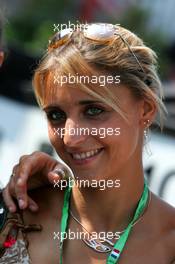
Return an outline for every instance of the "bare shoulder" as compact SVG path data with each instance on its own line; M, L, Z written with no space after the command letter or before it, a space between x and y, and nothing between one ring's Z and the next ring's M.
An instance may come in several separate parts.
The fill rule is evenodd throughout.
M169 256L171 260L170 264L171 264L175 263L175 208L158 197L156 195L152 194L152 208L151 212L152 216L153 224L155 228L160 236L160 240L163 247L166 252Z
M38 212L33 213L28 210L27 211L26 213L28 217L26 218L33 220L33 218L43 218L43 215L47 216L50 218L54 218L61 219L62 208L63 204L64 196L64 190L60 190L59 188L55 188L51 186L45 186L47 187L42 187L34 190L30 192L30 195L33 200L38 204L39 208Z
M160 222L161 226L163 226L168 229L173 230L175 231L175 207L172 206L157 196L153 194L152 195L153 205L155 213L155 216L157 216L159 220L159 224Z

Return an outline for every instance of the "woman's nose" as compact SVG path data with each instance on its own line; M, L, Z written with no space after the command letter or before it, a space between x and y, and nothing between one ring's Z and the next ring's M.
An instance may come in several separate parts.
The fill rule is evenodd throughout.
M88 128L82 127L79 122L75 122L75 121L71 119L67 119L65 124L64 131L63 140L64 144L70 147L72 147L76 146L76 147L80 144L84 142L88 135Z

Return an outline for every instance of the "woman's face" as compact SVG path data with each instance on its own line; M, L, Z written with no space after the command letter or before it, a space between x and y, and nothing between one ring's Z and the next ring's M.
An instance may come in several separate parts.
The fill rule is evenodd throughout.
M78 179L111 179L115 177L120 170L130 164L141 156L142 150L143 127L141 124L141 117L143 110L143 102L135 99L128 88L122 85L108 88L113 90L114 94L118 97L122 108L128 117L128 123L114 110L109 106L84 92L77 87L58 86L56 94L52 99L47 98L47 102L43 108L47 115L49 138L58 155L69 165ZM47 90L52 89L53 83L53 78L50 74L47 81ZM86 129L80 131L80 127ZM61 129L64 136L61 137ZM102 89L102 87L97 87L97 89Z

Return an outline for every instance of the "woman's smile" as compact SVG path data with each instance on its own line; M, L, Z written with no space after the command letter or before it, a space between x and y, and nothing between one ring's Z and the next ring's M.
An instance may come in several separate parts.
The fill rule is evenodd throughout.
M101 157L101 156L103 152L104 148L97 148L99 149L88 150L90 151L76 152L69 152L71 159L71 163L76 165L85 165L91 163Z

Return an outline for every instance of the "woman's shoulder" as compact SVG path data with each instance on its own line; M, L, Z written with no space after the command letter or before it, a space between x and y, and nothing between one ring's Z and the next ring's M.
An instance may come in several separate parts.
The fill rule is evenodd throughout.
M50 207L50 209L56 208L57 212L60 211L62 211L63 202L64 198L64 190L60 190L59 188L53 188L55 187L48 185L50 186L44 186L29 192L30 197L37 203L39 207L39 211L42 212L46 210L48 211Z
M151 221L154 228L155 232L157 232L157 236L159 239L159 241L164 249L172 259L172 261L175 260L175 208L157 196L153 194L152 195L152 207L150 215L150 221Z
M163 200L159 197L154 194L152 194L153 206L154 206L155 216L159 219L159 223L165 227L166 228L167 226L167 229L174 229L175 232L175 207L174 207Z
M63 205L64 195L64 191L59 189L60 188L55 188L51 186L44 186L30 192L29 195L37 204L39 208L40 209L36 212L32 212L28 209L24 210L23 212L23 216L25 223L30 224L34 222L35 221L43 226L44 226L47 221L48 225L50 222L54 220L59 222L61 218Z

